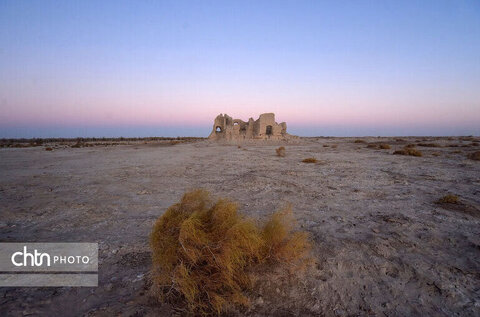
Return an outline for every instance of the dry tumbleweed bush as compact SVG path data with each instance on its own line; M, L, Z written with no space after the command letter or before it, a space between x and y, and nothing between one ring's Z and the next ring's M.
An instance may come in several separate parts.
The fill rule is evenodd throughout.
M275 213L261 229L254 221L238 214L236 204L226 199L214 201L206 190L195 190L184 195L180 202L173 205L157 220L150 237L150 241L153 253L152 258L153 263L152 274L154 289L160 298L182 300L187 304L189 313L202 315L219 314L226 311L233 305L249 305L245 292L252 286L249 273L257 266L263 263L276 264L285 264L302 267L309 261L310 243L306 232L293 232L293 216L290 208Z
M407 155L411 156L422 157L422 152L419 152L421 151L414 149L416 148L406 146L404 149L398 150L393 152L393 154L398 155Z
M277 147L276 152L277 156L284 157L285 155L285 147L282 146L278 148Z
M304 163L317 163L317 159L312 157L310 158L306 158L301 161Z
M449 194L444 196L437 201L437 203L446 203L455 204L459 203L459 197L455 195Z

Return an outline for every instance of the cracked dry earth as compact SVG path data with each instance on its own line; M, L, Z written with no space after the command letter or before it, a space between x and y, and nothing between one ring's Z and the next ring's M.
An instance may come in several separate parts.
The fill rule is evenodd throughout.
M0 288L0 315L73 315L104 316L181 315L185 313L153 299L149 291L148 274L150 263L148 236L155 220L188 189L203 187L220 196L229 197L238 202L240 211L261 221L288 202L292 202L299 227L309 232L314 242L315 265L303 275L292 276L267 269L262 273L250 295L252 303L249 309L232 311L230 315L265 316L349 316L353 315L392 316L480 316L480 162L468 159L467 155L480 149L474 142L453 138L431 138L425 141L438 143L442 147L416 147L423 152L423 157L392 155L393 151L420 140L413 138L364 138L366 142L383 142L393 146L388 150L371 149L351 138L302 138L285 144L286 157L276 157L274 144L224 145L203 141L167 146L151 144L135 144L112 147L68 148L47 152L42 148L0 149L0 238L1 242L99 242L99 286L95 288ZM461 201L456 205L434 203L445 194L456 194ZM315 164L301 163L306 157L315 157L320 161Z

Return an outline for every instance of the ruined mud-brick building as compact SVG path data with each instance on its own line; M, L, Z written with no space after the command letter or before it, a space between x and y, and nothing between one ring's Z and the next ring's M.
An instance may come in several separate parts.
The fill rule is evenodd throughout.
M275 117L274 113L265 113L260 115L258 119L254 121L251 117L248 122L238 119L234 119L226 114L224 115L221 114L216 117L214 121L213 129L208 139L220 140L237 141L249 139L268 140L285 140L290 136L286 131L287 127L285 121L279 124L275 122Z

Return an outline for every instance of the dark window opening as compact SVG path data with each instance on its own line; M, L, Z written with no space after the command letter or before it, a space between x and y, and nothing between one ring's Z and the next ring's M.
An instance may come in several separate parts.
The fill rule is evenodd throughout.
M272 135L272 126L268 125L267 127L266 125L266 134L268 135Z
M222 132L222 128L219 126L216 127L216 132Z

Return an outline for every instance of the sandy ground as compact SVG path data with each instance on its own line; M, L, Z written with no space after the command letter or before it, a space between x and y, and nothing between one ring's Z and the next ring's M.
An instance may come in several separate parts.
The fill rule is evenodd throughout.
M458 138L424 139L366 138L366 142L385 142L393 146L390 150L371 149L351 138L308 138L286 144L286 157L276 157L274 145L222 145L203 141L173 145L138 144L109 147L71 148L45 151L43 147L0 150L0 242L99 242L99 288L0 288L0 315L78 315L101 316L182 315L167 304L159 304L150 297L147 283L150 264L148 236L155 220L188 189L203 187L220 196L229 197L237 201L242 212L261 220L288 202L293 204L298 224L312 235L316 264L305 276L260 282L251 295L253 304L250 309L231 313L235 315L264 316L316 315L337 316L363 315L384 316L426 316L480 316L480 162L465 158L468 154L480 148ZM436 142L443 147L416 147L424 153L423 157L392 155L394 150L414 142ZM448 193L459 195L461 205L435 204L436 200ZM316 157L320 162L316 164L301 163L305 157Z

